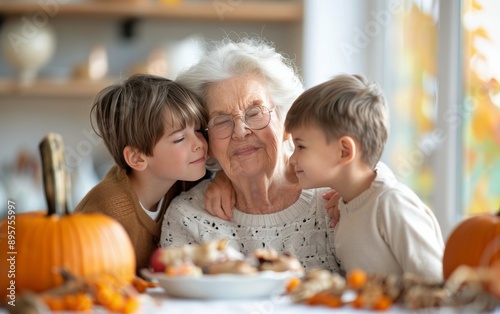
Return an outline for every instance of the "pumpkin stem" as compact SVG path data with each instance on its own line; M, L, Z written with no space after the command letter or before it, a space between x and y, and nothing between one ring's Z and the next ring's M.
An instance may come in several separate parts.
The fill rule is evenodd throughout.
M66 168L64 154L64 146L61 134L50 133L39 143L39 148L41 155L44 187L48 208L47 215L49 216L55 214L62 216L68 214L69 214L68 201L69 181L66 172Z

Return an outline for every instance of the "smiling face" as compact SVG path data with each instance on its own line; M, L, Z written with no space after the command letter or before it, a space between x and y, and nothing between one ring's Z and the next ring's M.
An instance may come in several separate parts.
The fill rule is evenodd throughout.
M206 107L208 112L209 120L218 115L223 114L233 115L234 123L234 131L227 139L216 139L209 130L210 155L218 160L221 166L228 177L234 179L236 175L242 177L249 176L257 176L263 174L272 175L281 152L283 133L283 129L275 111L271 113L270 123L261 130L251 130L244 123L241 115L249 106L264 106L270 109L274 109L274 105L270 101L268 94L259 75L254 74L239 76L228 80L211 84L207 90Z
M310 126L306 127L302 126L292 130L291 134L294 142L295 148L294 152L290 158L290 162L294 167L300 184L302 188L310 188L327 187L334 188L341 178L340 173L342 166L340 162L342 154L339 142L334 139L327 144L326 136L318 127Z
M165 130L163 135L154 147L152 156L146 157L150 173L162 180L169 180L173 181L177 180L192 181L200 179L205 173L205 164L208 146L206 141L201 131L201 125L189 125L183 128L165 123ZM166 109L164 115L167 122L169 115Z

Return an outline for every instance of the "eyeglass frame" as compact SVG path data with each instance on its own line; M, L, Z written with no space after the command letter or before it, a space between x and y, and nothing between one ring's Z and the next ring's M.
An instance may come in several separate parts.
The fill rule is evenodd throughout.
M225 137L215 137L218 139L226 139L230 137L234 133L234 129L236 125L235 122L235 116L241 116L242 120L242 121L245 125L247 127L252 130L261 130L268 126L271 120L271 115L274 111L274 108L272 109L262 105L253 105L255 106L250 106L243 111L240 111L240 113L236 115L230 114L220 114L211 118L208 122L207 126L205 129L208 135L210 129L214 127L215 126L210 126L211 122L215 120L216 118L221 117L229 117L228 121L231 121L232 126L231 128L231 132ZM246 117L246 112L251 108L256 108L254 107L264 108L268 113L268 119L267 123L263 126L259 128L254 128L248 125L248 124L245 117Z

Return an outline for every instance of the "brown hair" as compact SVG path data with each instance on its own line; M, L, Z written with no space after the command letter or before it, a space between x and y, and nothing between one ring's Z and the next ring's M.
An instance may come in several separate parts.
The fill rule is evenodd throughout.
M377 84L370 82L364 77L360 75L344 75L339 75L328 81L307 90L294 102L286 117L285 126L287 133L298 127L315 125L323 131L328 141L334 140L346 135L356 138L360 143L362 157L367 164L374 167L381 157L389 133L389 121L388 106L380 88Z
M122 83L110 86L97 93L91 112L95 122L91 120L93 129L104 141L107 148L117 164L124 169L130 170L123 156L123 150L127 145L137 149L148 156L152 156L154 147L163 135L166 123L174 127L179 127L183 128L189 125L200 125L204 128L206 121L206 115L204 110L196 96L178 83L162 77L151 75L139 74L130 77ZM165 119L164 113L166 109L170 113L169 119Z

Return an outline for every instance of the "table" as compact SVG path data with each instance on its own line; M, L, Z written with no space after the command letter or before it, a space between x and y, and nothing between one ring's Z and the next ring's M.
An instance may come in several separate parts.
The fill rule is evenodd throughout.
M345 314L392 313L411 314L415 313L456 314L461 314L478 313L470 309L460 309L446 308L432 309L410 310L398 306L394 306L387 311L381 312L354 309L349 306L336 309L329 308L321 306L312 306L301 304L294 304L289 297L277 295L267 298L250 299L216 300L203 300L183 299L175 298L168 296L162 288L154 288L149 290L140 297L141 305L140 314L196 314L200 313L205 314L333 314ZM106 310L98 307L91 313L96 314L109 314ZM500 307L497 307L491 314L500 314ZM0 308L0 314L8 314L8 310ZM72 312L56 312L59 313L69 314ZM77 314L82 312L73 312Z
M171 298L161 288L149 289L143 297L143 304L141 309L141 313L150 314L162 313L169 314L189 314L193 313L214 314L300 314L305 313L309 314L346 313L352 314L375 313L436 313L443 314L472 313L463 308L459 310L450 308L411 310L402 308L398 306L393 306L390 310L383 312L379 312L355 309L348 306L339 309L335 309L319 306L310 306L302 304L295 304L286 296L274 296L269 298L226 300L195 300ZM500 314L500 306L492 313Z

